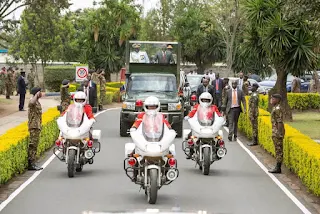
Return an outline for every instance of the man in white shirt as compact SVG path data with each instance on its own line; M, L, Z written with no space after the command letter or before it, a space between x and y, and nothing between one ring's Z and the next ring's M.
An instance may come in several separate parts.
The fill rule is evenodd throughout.
M240 72L239 75L238 85L240 89L242 89L244 81L243 80L243 76L244 76L243 72Z
M215 72L214 74L212 70L209 71L209 76L211 80L211 83L215 78Z
M140 46L140 44L133 44L132 46L134 50L133 52L130 52L130 63L150 63L150 61L148 55L145 51L140 51L141 44Z

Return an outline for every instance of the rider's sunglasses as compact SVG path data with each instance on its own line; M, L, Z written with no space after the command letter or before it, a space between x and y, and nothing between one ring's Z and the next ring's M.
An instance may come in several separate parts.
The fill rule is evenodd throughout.
M210 99L203 99L200 101L209 103L210 101Z
M85 100L81 99L75 99L75 101L81 103L85 102Z

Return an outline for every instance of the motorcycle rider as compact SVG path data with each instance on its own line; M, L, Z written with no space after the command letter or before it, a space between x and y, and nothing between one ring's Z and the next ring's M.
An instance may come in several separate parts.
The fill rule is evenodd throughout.
M65 111L60 115L62 116L74 105L79 108L83 108L83 112L85 113L89 120L93 120L94 122L96 121L92 111L92 109L91 105L87 104L86 101L87 97L85 93L81 91L77 92L76 92L73 97L74 104L69 105L69 106L66 111ZM93 140L91 131L89 131L89 136L91 140ZM62 135L62 133L60 130L59 139ZM65 158L63 154L63 159Z
M160 102L158 98L153 96L147 97L144 103L144 111L146 112L141 112L140 115L139 113L135 122L131 128L130 131L133 131L137 129L140 125L142 123L143 117L145 114L154 115L158 113L160 109ZM171 127L170 123L166 120L164 114L163 116L163 122L170 130L171 128Z
M212 105L213 99L211 93L205 92L201 94L199 98L199 104L196 104L194 107L184 119L187 120L193 117L196 113L199 106L206 108L211 107L213 113L214 111L219 117L223 116L219 111L217 106L213 104ZM191 159L192 156L194 152L194 150L192 147L190 150L190 156L187 157L187 159ZM192 131L189 132L187 140L188 139L192 136Z

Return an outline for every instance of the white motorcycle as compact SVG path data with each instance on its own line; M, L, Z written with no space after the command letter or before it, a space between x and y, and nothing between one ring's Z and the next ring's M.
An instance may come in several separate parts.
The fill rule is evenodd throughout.
M93 142L90 138L90 130L94 122L93 120L89 120L83 110L83 106L79 108L74 105L70 105L67 112L63 116L58 118L57 121L58 126L62 134L56 142L56 145L53 151L56 156L60 161L64 161L67 165L69 177L74 177L75 172L81 172L84 165L88 163L91 164L93 163L93 158L96 153L100 152L101 146L100 142L101 136L101 130L93 130L92 134Z
M185 133L184 140L182 144L182 148L186 155L196 162L198 164L204 175L208 175L210 170L210 166L214 161L218 161L226 155L227 151L223 138L223 133L221 129L224 125L225 121L224 117L220 117L213 111L211 107L207 107L207 108L199 106L196 113L192 118L188 119L191 129L191 133Z
M177 162L175 158L175 146L173 142L176 136L176 132L174 130L170 130L163 122L163 116L160 112L154 115L145 114L141 124L137 129L130 129L130 132L133 143L125 143L125 152L124 169L128 177L136 184L140 185L142 189L144 189L147 196L147 201L151 204L155 204L157 199L157 191L164 185L168 185L174 181L178 177L179 173L177 166Z

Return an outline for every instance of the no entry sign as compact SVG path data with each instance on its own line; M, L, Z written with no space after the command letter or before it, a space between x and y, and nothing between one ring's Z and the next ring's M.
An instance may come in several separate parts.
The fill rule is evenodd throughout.
M85 79L87 78L88 74L88 66L77 66L76 69L76 80L77 82L81 82Z

